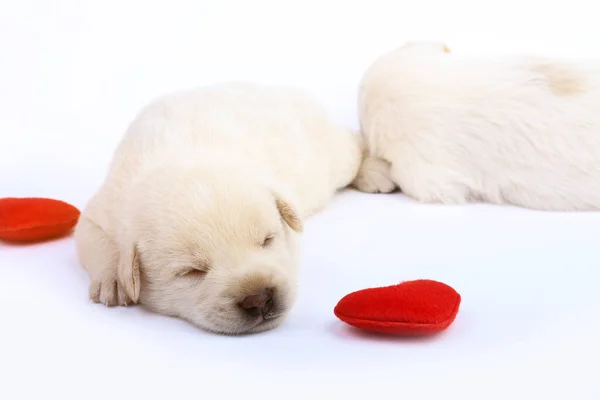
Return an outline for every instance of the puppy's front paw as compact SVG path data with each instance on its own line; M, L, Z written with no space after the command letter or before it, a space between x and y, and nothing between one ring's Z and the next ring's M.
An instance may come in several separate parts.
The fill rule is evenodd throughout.
M366 157L363 161L356 177L352 183L352 185L362 192L371 193L389 193L395 190L396 185L392 180L390 174L390 164L382 159L373 157Z
M92 281L89 288L89 298L96 303L101 303L108 307L119 306L126 306L133 303L122 287L117 281L115 277L104 277L104 278Z

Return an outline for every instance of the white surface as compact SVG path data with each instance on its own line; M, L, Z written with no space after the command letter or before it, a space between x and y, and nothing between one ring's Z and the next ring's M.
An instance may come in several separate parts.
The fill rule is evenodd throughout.
M223 337L204 333L180 321L149 314L138 307L109 309L87 301L87 276L76 264L72 238L33 246L0 246L0 399L107 399L136 398L311 399L315 393L332 398L436 398L442 393L453 399L599 399L600 313L600 213L554 214L489 206L446 207L419 205L400 195L366 195L350 191L338 197L329 209L308 222L304 238L300 297L286 324L276 331L248 337ZM0 18L0 196L46 196L62 199L82 207L101 180L115 144L140 106L163 92L232 78L296 84L316 93L338 121L356 127L355 107L356 85L364 69L377 55L411 39L443 39L456 51L485 52L537 52L561 55L600 56L600 29L592 1L420 1L416 2L250 1L15 1L3 3ZM331 310L342 296L354 290L426 277L451 284L464 296L456 322L442 335L427 339L387 339L354 332L336 319Z

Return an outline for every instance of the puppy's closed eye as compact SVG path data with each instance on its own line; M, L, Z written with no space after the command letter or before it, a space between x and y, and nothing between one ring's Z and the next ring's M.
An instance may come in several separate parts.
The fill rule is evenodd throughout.
M204 278L207 273L209 269L208 267L203 264L198 266L185 268L179 271L178 271L177 275L181 277L196 278Z
M207 271L205 271L193 268L189 268L191 269L186 270L181 273L180 272L180 276L197 277L203 277L206 275Z
M272 244L273 241L275 237L275 235L270 233L266 235L265 236L261 244L261 247L265 248Z

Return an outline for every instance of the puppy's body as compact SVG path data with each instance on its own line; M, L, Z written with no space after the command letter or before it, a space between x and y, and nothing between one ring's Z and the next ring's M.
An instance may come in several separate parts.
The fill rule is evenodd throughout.
M510 59L475 59L449 54L444 44L422 43L407 45L385 55L375 62L366 73L361 84L359 96L359 117L368 152L354 185L366 192L389 192L397 185L408 195L423 202L458 203L481 201L498 204L511 204L539 210L594 210L600 207L600 64L588 62L568 62L529 57L514 57Z
M117 149L106 180L84 210L75 233L79 258L91 277L90 295L92 299L110 305L140 302L156 312L182 318L209 330L226 333L256 332L277 326L293 302L298 259L297 236L302 230L302 220L322 209L338 189L348 186L360 167L361 147L358 135L329 122L323 110L304 94L292 89L233 82L166 96L150 104L137 116ZM257 317L247 311L253 301L265 312ZM260 304L259 295L271 305Z

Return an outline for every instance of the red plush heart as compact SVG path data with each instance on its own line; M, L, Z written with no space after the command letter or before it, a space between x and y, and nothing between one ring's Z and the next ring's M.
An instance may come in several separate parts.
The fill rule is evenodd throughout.
M381 333L401 335L424 335L437 333L447 328L454 320L458 312L461 300L461 296L451 287L443 283L431 280L414 280L387 287L371 288L365 289L348 294L339 301L334 310L335 315L341 320L351 325L364 330Z
M75 207L62 201L44 198L1 198L0 203L0 240L19 242L26 242L46 240L66 234L76 225L81 212Z

